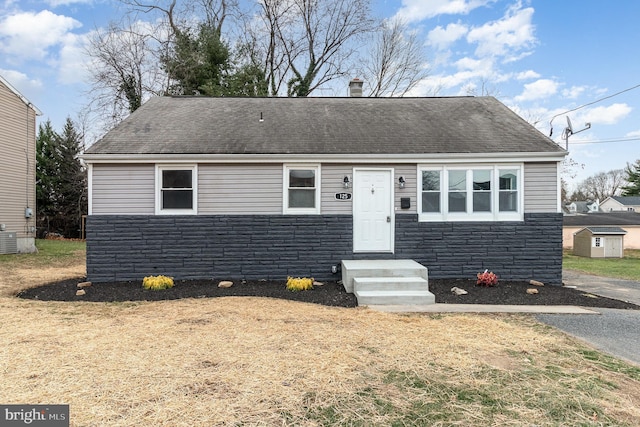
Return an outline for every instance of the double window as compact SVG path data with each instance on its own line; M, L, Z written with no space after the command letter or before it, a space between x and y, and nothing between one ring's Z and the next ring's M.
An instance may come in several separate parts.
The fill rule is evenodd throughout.
M283 181L284 185L283 210L285 214L316 214L320 213L320 169L319 165L285 165Z
M156 214L197 214L197 167L194 165L158 165L156 168Z
M419 167L419 180L420 219L424 221L464 220L473 221L522 220L521 166L517 165L499 166L463 166Z

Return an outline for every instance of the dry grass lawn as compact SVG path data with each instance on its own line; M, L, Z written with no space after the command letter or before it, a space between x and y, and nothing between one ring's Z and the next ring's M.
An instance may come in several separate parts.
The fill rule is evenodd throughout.
M2 323L0 330L0 403L69 403L72 426L211 426L215 425L296 426L409 426L561 426L635 425L640 417L640 369L592 350L526 316L436 315L404 315L380 313L363 308L347 309L260 298L195 299L144 303L73 303L22 301L11 296L19 287L35 285L58 277L82 274L82 254L73 262L67 258L62 268L51 264L46 272L34 261L30 266L0 261L0 316Z

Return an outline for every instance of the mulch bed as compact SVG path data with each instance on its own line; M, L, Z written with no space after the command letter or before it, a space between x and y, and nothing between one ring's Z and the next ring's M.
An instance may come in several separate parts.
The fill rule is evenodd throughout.
M217 281L207 280L178 280L172 289L156 291L143 289L140 281L112 283L97 283L85 288L86 295L76 296L77 284L85 278L75 278L24 290L16 296L22 298L49 301L90 301L95 302L171 300L185 298L204 298L234 296L249 296L268 297L320 304L329 306L352 307L357 306L357 300L353 294L346 293L342 285L337 282L327 282L322 286L315 286L312 290L295 292L287 291L283 281L234 281L232 288L218 288ZM628 309L640 309L640 306L618 300L598 296L575 289L559 286L536 287L522 282L501 281L494 287L476 286L475 281L464 279L429 279L429 289L436 297L436 303L465 304L538 305L569 305L589 307ZM451 292L452 287L464 288L469 294L458 296ZM540 292L534 296L526 293L527 288L536 288Z

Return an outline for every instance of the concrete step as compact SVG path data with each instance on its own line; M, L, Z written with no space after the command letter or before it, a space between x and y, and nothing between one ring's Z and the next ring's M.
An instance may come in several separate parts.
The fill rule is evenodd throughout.
M354 289L354 293L360 290L364 291L385 290L389 291L393 290L402 291L407 291L414 290L418 291L423 290L428 290L428 280L422 277L356 277L353 279Z
M417 290L405 291L392 290L390 291L374 290L372 291L356 291L355 294L358 301L358 305L419 305L435 304L435 296L428 291L415 291Z
M417 277L428 278L428 272L426 267L412 260L406 259L399 259L395 260L342 260L342 279L344 287L347 292L353 293L353 279L356 277Z

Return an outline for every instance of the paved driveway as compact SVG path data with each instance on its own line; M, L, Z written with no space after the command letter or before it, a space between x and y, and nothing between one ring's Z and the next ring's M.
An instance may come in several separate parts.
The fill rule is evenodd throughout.
M555 327L590 344L596 348L614 356L633 362L640 365L640 310L594 309L601 315L577 314L536 314L535 316L539 321Z
M640 365L640 310L629 310L601 309L592 309L601 315L571 314L536 314L535 317L542 322L558 328L578 338L607 353L630 361ZM567 286L575 286L579 289L592 293L629 302L640 305L640 282L594 276L577 273L566 270L563 274L563 280Z

